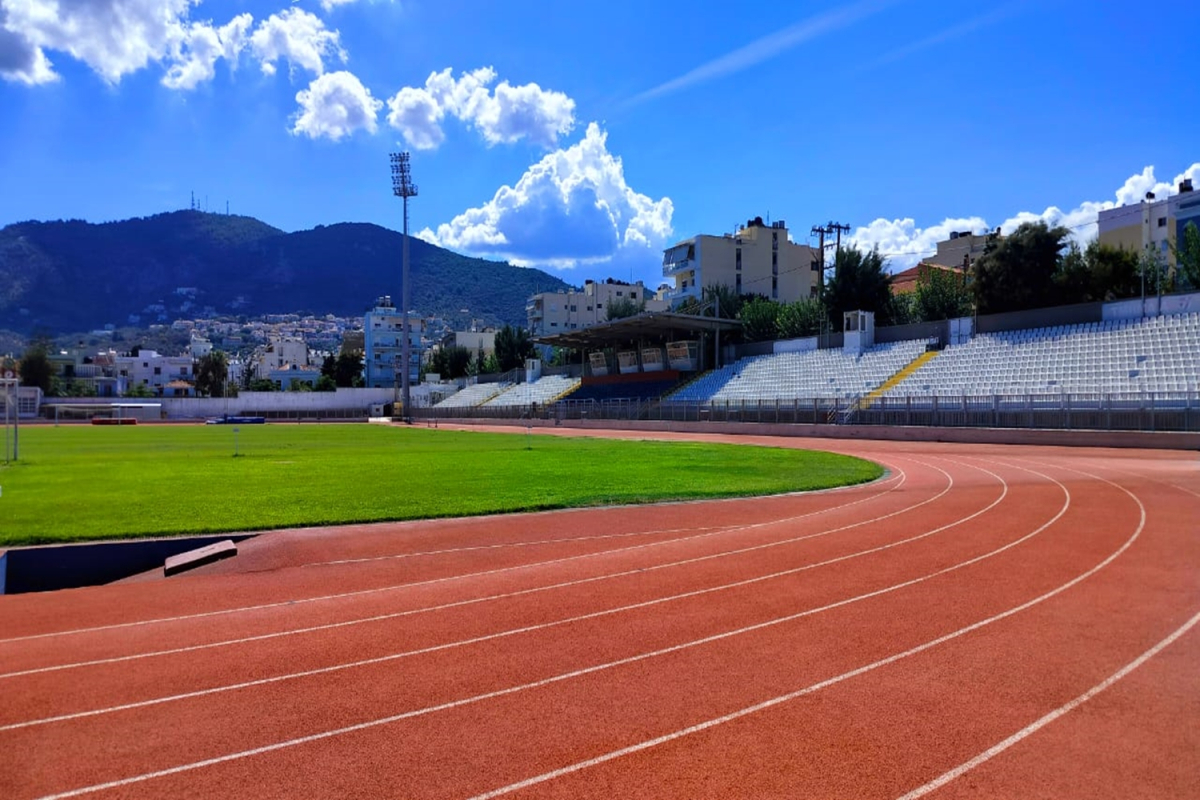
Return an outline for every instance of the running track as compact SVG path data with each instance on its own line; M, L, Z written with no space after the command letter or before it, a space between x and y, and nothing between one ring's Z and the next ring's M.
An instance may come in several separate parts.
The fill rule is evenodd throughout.
M880 461L890 474L873 485L809 495L273 533L244 544L240 556L182 577L0 599L0 798L44 797L785 798L1166 798L1198 796L1200 765L1200 461L1191 453L739 438L735 441L844 451Z

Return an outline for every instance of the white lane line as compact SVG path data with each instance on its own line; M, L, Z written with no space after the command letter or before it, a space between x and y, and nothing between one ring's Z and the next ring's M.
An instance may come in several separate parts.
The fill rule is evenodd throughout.
M415 557L510 548L560 544L692 531L704 531L733 529L741 526L703 526L697 527L669 529L589 536L470 546L427 551L389 554L358 558L305 563L298 566L306 568L313 567L341 565L406 559ZM843 492L865 486L859 485L836 487L824 490L793 492L766 497L788 497ZM679 506L698 502L728 502L746 498L733 497L698 501L680 501ZM895 474L872 483L876 486L883 486L897 479Z
M1100 683L978 755L927 783L901 796L898 800L915 800L938 789L1003 752L1057 719L1069 713L1109 688L1155 656L1189 631L1200 621L1199 612L1172 633Z
M1071 503L1070 490L1052 478L1064 490L1065 504L1054 517L1029 534L984 555L903 583L787 616L654 651L568 672L532 682L348 726L238 752L43 797L38 800L60 800L124 786L238 760L377 727L561 682L760 630L885 594L926 581L978 562L1016 546L1046 530L1065 514ZM918 652L982 626L986 620L904 652L784 697L791 699ZM702 724L704 728L786 701L776 698L724 718ZM497 792L501 794L551 779L539 777ZM643 743L615 753L621 755L654 745ZM589 766L618 756L609 754L583 763ZM575 765L546 775L553 777L584 767ZM652 742L661 743L688 733L677 732ZM1027 604L994 617L993 621L1034 603ZM1061 588L1042 597L1057 593Z
M1065 591L1092 576L1120 556L1137 540L1145 526L1146 510L1140 499L1123 487L1117 486L1136 501L1140 512L1140 520L1132 535L1115 551L1095 566L1056 588L1022 604L902 652L884 658L809 686L667 734L619 749L474 796L467 800L489 800L623 757L683 738L782 704L920 653L1026 610Z
M945 474L950 482L939 494L901 510L859 522L798 537L686 559L585 578L403 611L234 639L128 655L48 666L0 674L0 680L28 675L171 655L344 627L505 599L670 568L801 542L869 524L901 514L939 499L950 491L954 483L948 474L931 465L922 464ZM604 552L623 552L676 542L684 542L715 535L793 522L806 517L820 515L826 510L773 521L721 530L715 532ZM458 579L467 575L404 585L412 587ZM512 567L475 574L486 575L517 569ZM577 557L559 559L568 562Z
M297 566L304 568L353 564L406 559L411 558L532 546L562 544L635 537L684 532L723 530L734 526L702 526L700 527L665 529L590 536L470 546L357 558L305 563Z
M923 539L975 519L1000 504L1009 493L1009 486L1003 477L981 467L971 467L992 476L1000 482L1002 490L998 497L982 509L950 523L906 539L799 567L730 583L653 599L576 616L398 653L275 676L87 711L77 712L0 726L0 732L112 713L296 679L389 662L404 658L437 652L580 622L764 582L880 552Z
M476 578L622 553L729 533L755 529L829 513L880 498L900 488L907 480L907 473L897 466L900 479L895 486L848 503L780 520L753 524L686 537L580 555L547 560L411 583L399 584L340 593L189 614L89 627L0 639L0 645L11 643L96 632L205 618L369 595L471 578Z

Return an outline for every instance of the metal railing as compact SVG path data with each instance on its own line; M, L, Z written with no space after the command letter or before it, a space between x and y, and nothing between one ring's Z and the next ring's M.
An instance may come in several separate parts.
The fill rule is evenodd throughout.
M880 397L865 405L856 398L824 398L746 401L587 400L503 407L413 409L419 416L431 418L582 420L641 420L675 422L745 422L823 425L899 426L1200 432L1200 392L1155 392L1151 393L958 396Z

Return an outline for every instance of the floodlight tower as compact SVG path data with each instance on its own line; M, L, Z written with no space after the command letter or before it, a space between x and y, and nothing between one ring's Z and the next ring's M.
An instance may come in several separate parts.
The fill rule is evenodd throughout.
M401 290L402 314L402 400L405 420L410 418L410 381L411 353L409 315L410 302L409 267L408 198L417 196L418 192L417 186L412 183L409 152L390 154L393 195L403 199L402 283Z

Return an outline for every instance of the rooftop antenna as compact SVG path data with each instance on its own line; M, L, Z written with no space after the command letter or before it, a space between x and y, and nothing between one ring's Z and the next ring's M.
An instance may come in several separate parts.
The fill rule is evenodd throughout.
M191 210L195 210L196 208L195 198L194 193L194 189L191 193L191 199L190 206Z

